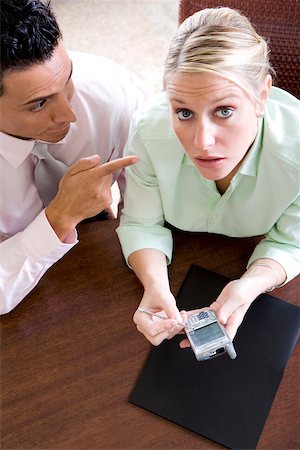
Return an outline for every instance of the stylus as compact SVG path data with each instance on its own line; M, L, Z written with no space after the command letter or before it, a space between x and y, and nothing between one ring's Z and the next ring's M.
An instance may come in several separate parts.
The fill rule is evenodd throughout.
M161 319L166 320L169 318L164 316L163 316L157 313L153 313L143 308L140 308L139 306L138 310L143 313L145 313L149 315L157 317ZM177 321L177 324L183 327L184 328L188 328L192 329L185 323Z

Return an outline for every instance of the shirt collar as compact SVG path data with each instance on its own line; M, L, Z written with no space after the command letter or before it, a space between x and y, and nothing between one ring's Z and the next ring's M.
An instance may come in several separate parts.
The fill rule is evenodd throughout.
M240 168L238 172L244 175L252 176L256 176L257 172L258 163L260 155L260 151L262 146L263 136L264 120L260 119L258 123L258 131L255 139L252 145L249 150L247 155ZM194 165L190 159L184 151L183 164Z
M28 140L17 138L7 134L0 131L0 154L14 169L20 166L31 152L35 144L39 140ZM52 145L61 144L65 143L66 139L66 135L62 140L56 143L50 143L45 141L41 141Z
M258 123L258 131L256 137L243 162L239 171L241 174L255 177L257 174L258 165L263 138L264 119L260 119Z

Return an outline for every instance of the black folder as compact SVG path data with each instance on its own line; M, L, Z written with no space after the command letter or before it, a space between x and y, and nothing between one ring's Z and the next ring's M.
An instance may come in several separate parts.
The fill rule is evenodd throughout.
M139 377L129 397L130 402L197 433L226 447L234 449L255 449L289 358L297 341L300 329L300 308L267 294L262 294L251 305L234 340L237 358L233 361L226 354L204 362L198 362L191 349L180 349L178 344L183 337L177 336L169 341L164 341L160 346L152 348ZM179 308L189 310L209 305L219 294L229 280L225 277L192 264L179 293L177 299Z

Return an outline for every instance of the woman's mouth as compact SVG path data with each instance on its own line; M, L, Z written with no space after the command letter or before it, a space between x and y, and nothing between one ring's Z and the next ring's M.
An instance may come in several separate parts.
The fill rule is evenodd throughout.
M225 160L225 158L221 157L211 157L207 158L194 158L196 165L197 165L202 168L211 169L209 168L213 169L221 167Z

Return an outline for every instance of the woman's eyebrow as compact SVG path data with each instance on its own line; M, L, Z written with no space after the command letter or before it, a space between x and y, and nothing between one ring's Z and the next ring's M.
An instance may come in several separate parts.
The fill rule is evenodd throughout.
M182 100L175 98L169 97L169 101L173 101L181 104L184 104L187 103L183 100Z
M228 99L238 99L240 98L238 94L233 93L229 93L229 94L224 95L226 96L219 97L211 101L213 103L219 103L223 102ZM174 97L169 97L169 101L173 101L178 103L181 104L185 105L186 103L185 101Z
M211 102L214 103L220 103L224 101L224 100L231 99L238 99L240 98L237 94L233 93L229 93L224 96L217 98Z

